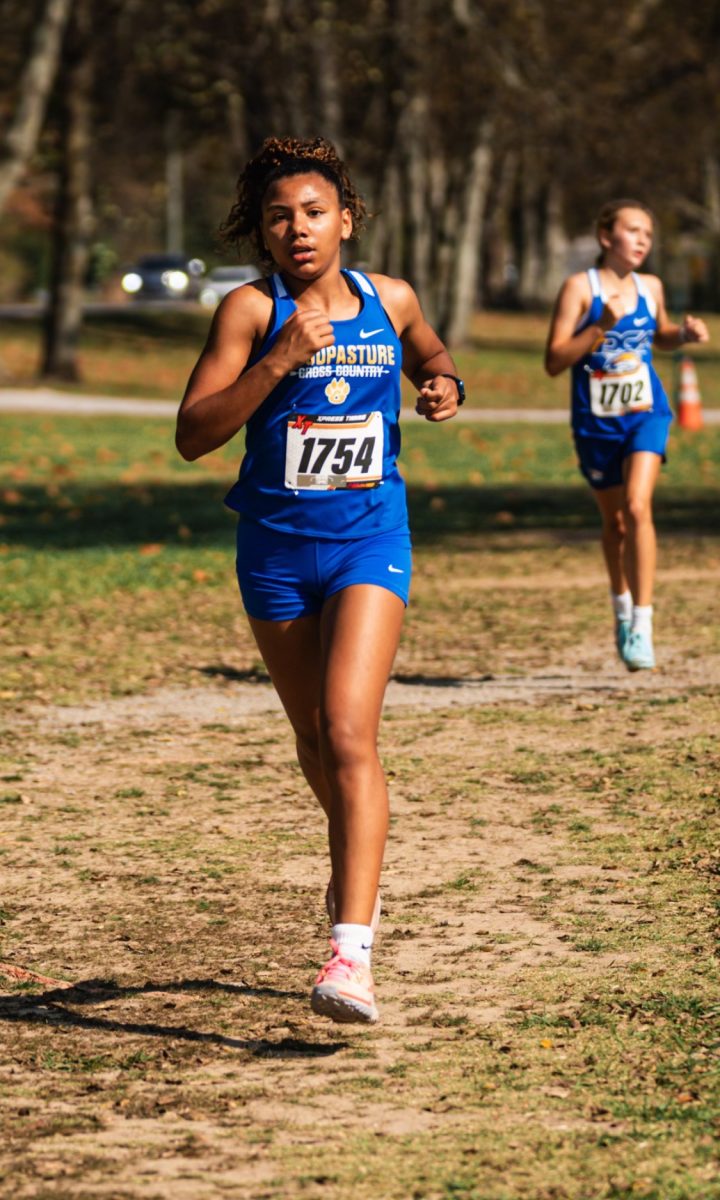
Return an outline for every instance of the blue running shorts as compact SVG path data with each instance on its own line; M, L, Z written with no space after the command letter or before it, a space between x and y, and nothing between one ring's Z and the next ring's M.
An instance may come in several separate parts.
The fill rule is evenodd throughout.
M623 461L633 453L644 451L658 454L665 463L668 434L672 416L647 416L631 429L619 431L619 437L607 436L600 437L574 432L574 439L581 472L594 490L601 490L623 484Z
M242 517L237 528L237 575L244 606L249 616L260 620L283 621L318 613L329 596L353 584L373 584L389 590L408 603L412 567L410 534L406 528L358 539L334 540L320 539L282 532Z

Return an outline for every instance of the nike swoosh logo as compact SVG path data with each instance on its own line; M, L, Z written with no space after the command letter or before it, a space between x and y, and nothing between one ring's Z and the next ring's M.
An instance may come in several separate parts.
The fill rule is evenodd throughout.
M404 573L403 569L397 568L389 563L388 567L388 571L392 573Z
M379 327L381 328L370 330L371 331L360 330L360 338L365 339L375 335L383 331L384 327Z
M634 318L632 323L636 326L640 326L646 323L648 319L646 316L642 318Z

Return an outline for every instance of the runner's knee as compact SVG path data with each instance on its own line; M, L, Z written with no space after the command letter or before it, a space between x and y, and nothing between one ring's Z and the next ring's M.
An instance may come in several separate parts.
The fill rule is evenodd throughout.
M366 722L358 720L354 714L350 713L334 718L326 717L322 722L320 743L323 762L333 770L355 767L375 758L377 753L375 729L369 730Z
M629 495L626 500L626 514L628 522L634 526L638 526L652 522L652 504L648 497L640 495Z

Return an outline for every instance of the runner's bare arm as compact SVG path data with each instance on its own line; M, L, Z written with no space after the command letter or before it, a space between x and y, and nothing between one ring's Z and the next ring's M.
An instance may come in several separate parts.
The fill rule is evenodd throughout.
M429 421L443 421L456 415L458 406L458 388L449 375L458 375L457 367L442 341L426 320L415 292L405 281L375 274L372 278L384 306L390 317L403 347L403 371L420 392L416 410Z
M215 315L206 345L191 375L177 418L176 445L183 458L192 461L225 444L241 429L276 385L292 370L306 361L317 349L334 343L332 328L326 315L314 310L296 311L286 322L270 352L250 368L246 368L254 348L260 345L272 314L272 301L263 285L247 285L229 294L222 302Z
M672 321L667 314L663 286L659 278L652 276L643 277L655 300L657 308L657 326L653 343L661 350L674 350L686 343L709 341L709 334L705 323L700 319L688 314L684 318L681 324Z
M557 375L591 353L593 348L623 315L623 308L618 296L609 296L599 322L591 324L577 334L577 326L590 308L591 294L585 272L569 277L560 290L552 316L545 354L545 370L551 376Z

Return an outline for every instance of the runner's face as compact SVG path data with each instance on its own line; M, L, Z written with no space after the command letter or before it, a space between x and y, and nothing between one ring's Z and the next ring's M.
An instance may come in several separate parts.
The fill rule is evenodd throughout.
M263 200L262 213L262 235L267 248L277 266L282 270L302 279L314 279L335 263L339 264L340 243L352 234L352 218L348 209L340 208L337 190L323 175L312 173L286 177L278 180L270 186Z
M605 262L610 266L618 266L633 270L638 268L646 258L652 246L653 232L652 218L641 209L623 208L617 213L612 230L602 232L600 236L601 245L605 253Z

